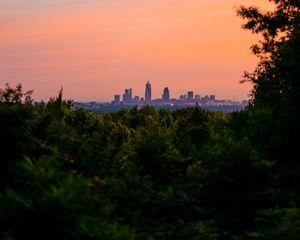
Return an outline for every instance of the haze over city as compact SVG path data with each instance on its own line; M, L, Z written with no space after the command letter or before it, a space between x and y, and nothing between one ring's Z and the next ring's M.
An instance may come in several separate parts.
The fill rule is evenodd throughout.
M256 5L266 8L270 5L257 0L234 1L230 0L198 1L194 0L181 1L177 0L148 0L144 1L130 0L99 1L91 0L62 1L58 0L30 0L26 1L16 0L0 0L0 26L3 34L0 39L0 88L7 82L12 85L21 83L25 89L34 89L35 93L33 97L37 99L46 99L56 95L61 86L64 88L64 97L81 101L91 100L102 101L110 101L113 95L117 94L130 87L138 95L143 96L145 81L149 79L153 87L153 98L161 97L162 90L166 85L172 89L172 96L176 97L190 89L200 94L215 94L220 98L237 100L246 99L251 87L249 84L240 84L244 70L253 71L257 60L248 49L257 38L248 32L244 32L241 28L243 21L236 16L235 10L240 4L249 5Z

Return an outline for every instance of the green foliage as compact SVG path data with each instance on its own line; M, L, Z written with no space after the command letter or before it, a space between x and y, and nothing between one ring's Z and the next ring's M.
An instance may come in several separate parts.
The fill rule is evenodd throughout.
M259 212L258 216L256 220L257 228L256 226L256 231L250 233L247 235L253 239L258 239L269 240L274 239L283 240L288 239L295 240L299 239L300 231L300 212L299 208L289 208L287 209L269 209Z
M185 156L196 150L202 145L206 142L210 135L214 130L214 128L217 128L225 122L225 118L224 114L210 113L203 110L198 106L194 108L189 108L177 110L173 114L175 120L174 129L174 134L171 136L174 141L174 144L179 148L181 153Z
M266 134L256 135L261 146L267 154L267 156L278 162L277 169L278 181L283 189L290 191L300 192L299 184L295 183L300 181L299 175L300 167L298 145L297 140L300 134L300 129L299 124L300 118L298 105L300 101L300 30L300 6L299 1L290 0L286 1L281 0L273 1L275 5L274 11L267 12L263 12L254 7L241 7L237 14L248 21L243 27L255 33L262 34L263 38L260 45L253 46L254 53L261 57L255 72L245 74L245 80L253 83L254 87L252 93L252 107L254 112L261 111L267 112L270 116L258 127L267 133ZM248 136L250 131L246 129Z
M253 45L252 49L254 54L260 56L264 56L269 54L273 55L274 53L278 52L280 47L285 44L288 39L293 35L295 30L299 25L299 14L300 6L299 1L295 0L269 0L274 3L275 7L273 11L264 12L257 7L247 7L243 6L238 9L237 14L244 19L247 19L247 23L243 25L243 29L250 30L256 34L261 34L264 38L257 44Z
M33 90L30 90L24 93L23 93L21 84L19 84L14 88L10 87L10 86L7 82L6 85L5 90L1 90L0 88L0 103L20 103L24 102L26 104L30 104L34 101L33 100L31 97Z
M28 159L20 162L15 169L15 189L8 189L4 191L0 199L0 205L1 239L102 239L130 239L133 235L126 226L115 225L111 220L109 216L112 206L95 193L93 181L61 171L55 165L55 160L44 158L39 160L35 163Z
M235 139L227 130L212 137L209 143L203 148L202 153L203 156L202 165L206 170L203 174L203 186L201 192L204 206L209 209L216 220L231 231L242 232L253 227L256 211L267 206L273 206L275 202L273 195L269 188L272 186L272 178L271 173L272 163L261 158L259 153L251 146L251 142L247 139Z
M215 239L252 237L266 235L275 236L279 232L274 230L275 225L265 226L260 221L264 212L277 206L296 208L298 196L295 191L282 188L282 174L287 177L287 172L276 170L279 163L272 153L273 148L280 146L280 141L276 141L273 128L277 123L272 123L272 111L251 109L228 116L220 112L207 112L198 107L173 111L163 110L158 111L151 107L128 110L102 115L97 115L78 109L73 109L70 103L62 99L62 91L58 97L51 100L47 104L15 103L0 103L1 138L3 151L0 199L0 211L1 239L19 239L24 237L34 239ZM281 217L279 221L287 224L281 229L283 236L289 230L290 218Z
M245 81L249 81L253 83L254 87L252 92L253 102L256 106L270 107L281 111L285 111L285 107L294 106L297 100L299 101L299 76L300 56L299 51L300 31L300 6L299 1L289 0L272 0L275 4L275 11L264 12L255 7L241 7L238 11L238 15L247 20L247 23L243 25L244 29L250 30L254 33L263 35L263 39L257 44L252 47L253 52L261 58L256 69L253 73L245 73Z
M0 137L1 157L0 161L1 165L0 172L0 189L4 186L10 182L9 172L12 165L26 156L37 157L42 153L45 149L39 141L33 136L32 131L33 126L37 123L35 118L37 115L35 110L32 105L28 104L14 104L4 102L6 103L0 103Z

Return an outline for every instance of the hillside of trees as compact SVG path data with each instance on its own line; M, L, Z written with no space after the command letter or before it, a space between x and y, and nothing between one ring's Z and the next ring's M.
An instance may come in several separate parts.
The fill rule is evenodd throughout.
M262 41L251 48L260 60L254 73L245 73L244 81L251 81L253 85L250 104L245 110L228 114L221 112L208 112L198 107L172 110L157 110L152 107L137 108L99 115L82 110L72 108L72 103L63 99L62 91L47 103L36 103L31 99L32 91L24 92L21 85L13 87L7 84L0 96L0 240L29 239L68 239L72 240L89 239L182 239L205 240L231 239L296 240L300 235L300 159L298 146L300 115L299 111L300 93L300 2L295 0L272 0L277 6L273 12L263 12L254 7L241 7L237 14L248 21L243 27L263 36Z

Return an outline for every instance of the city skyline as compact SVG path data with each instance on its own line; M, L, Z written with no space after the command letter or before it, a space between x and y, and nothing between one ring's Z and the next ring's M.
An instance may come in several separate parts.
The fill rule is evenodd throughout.
M145 87L145 92L144 96L140 96L135 94L132 88L128 88L124 89L124 94L117 94L113 96L111 103L116 105L123 104L135 105L144 104L168 104L173 103L177 104L181 102L186 104L191 103L212 103L219 102L230 101L237 102L231 99L217 99L215 94L208 95L204 93L201 94L192 90L187 90L177 97L171 95L170 91L168 86L164 87L162 91L162 94L160 98L152 98L151 91L152 93L152 89L150 80L147 80ZM244 99L239 102L248 102L247 99Z
M213 93L223 98L240 100L246 98L251 88L249 84L239 84L245 70L252 71L258 59L251 55L250 47L258 38L240 28L244 21L236 16L235 10L239 4L233 0L213 0L208 2L169 0L142 1L134 0L99 1L91 0L62 1L56 0L29 0L25 2L20 0L1 0L0 5L0 26L4 33L0 40L0 89L8 82L11 86L21 83L25 89L33 89L35 92L33 96L36 100L42 99L46 100L56 95L60 88L64 87L64 96L69 99L84 100L111 100L111 94L130 86L141 96L145 79L151 79L154 89L161 89L166 86L171 87L173 95L180 95L187 87L197 92ZM258 0L245 0L240 4L257 5L265 9L269 7L269 3L262 3ZM152 90L153 98L161 97L161 90Z
M133 88L125 88L122 94L118 94L113 96L113 100L108 102L104 102L88 101L89 102L73 101L73 108L81 108L85 109L89 111L104 112L113 112L125 109L139 108L145 106L151 106L157 109L167 109L174 110L180 108L198 106L209 111L219 111L228 112L239 111L244 108L249 104L248 100L236 101L229 99L217 99L215 95L206 95L202 93L202 95L192 90L188 90L184 92L184 93L177 97L171 95L170 91L168 86L163 88L161 98L152 98L152 88L150 80L147 80L145 87L144 96L140 96L135 94Z

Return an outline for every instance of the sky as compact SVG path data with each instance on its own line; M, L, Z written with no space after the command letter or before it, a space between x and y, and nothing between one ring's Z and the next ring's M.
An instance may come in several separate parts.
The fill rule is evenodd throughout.
M258 59L251 54L250 47L259 38L241 29L243 20L236 16L236 9L241 5L256 5L263 9L271 7L267 0L213 0L207 1L189 0L43 0L0 0L0 89L8 82L12 87L20 82L25 90L34 89L33 99L40 100L56 96L62 86L65 98L83 101L107 101L113 99L113 95L122 94L125 88L132 88L134 95L144 96L146 81L151 80L153 98L160 98L164 87L169 87L171 98L177 98L191 89L195 94L206 95L215 94L218 99L229 99L238 100L247 99L251 88L251 84L240 84L244 71L253 71Z

